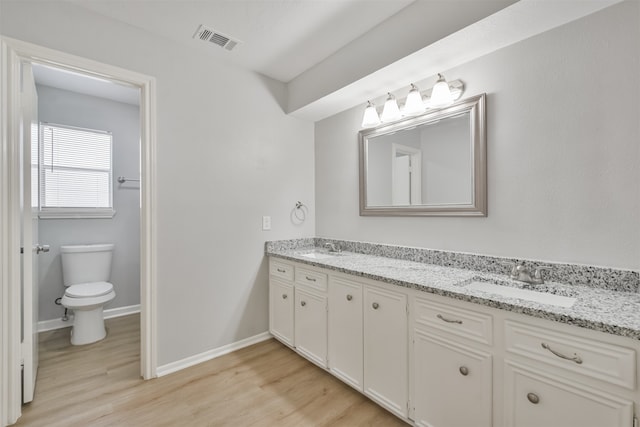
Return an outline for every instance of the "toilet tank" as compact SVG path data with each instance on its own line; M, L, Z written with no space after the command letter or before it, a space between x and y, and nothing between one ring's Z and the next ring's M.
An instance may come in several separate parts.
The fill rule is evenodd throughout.
M62 264L63 282L65 286L70 286L75 284L104 281L108 283L110 276L112 255L115 244L91 244L89 245L66 245L60 246Z

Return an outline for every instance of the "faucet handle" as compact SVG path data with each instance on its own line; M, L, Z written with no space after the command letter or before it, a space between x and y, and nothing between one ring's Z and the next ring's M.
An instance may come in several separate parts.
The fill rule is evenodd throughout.
M553 269L550 267L539 266L534 269L533 276L533 282L537 284L544 284L544 280L542 272L546 270L546 271L550 271Z
M517 263L512 261L513 262L502 262L502 264L511 268L510 273L510 277L513 279L517 279L519 272L518 267L521 266Z

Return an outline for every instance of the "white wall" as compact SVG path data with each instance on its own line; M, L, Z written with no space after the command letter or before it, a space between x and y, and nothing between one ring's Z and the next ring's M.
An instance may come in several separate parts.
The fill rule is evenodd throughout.
M442 218L360 217L358 213L358 148L357 139L363 108L359 106L316 123L316 230L319 237L361 240L485 254L635 269L640 269L640 191L640 143L639 114L640 82L640 2L627 1L569 24L495 52L444 73L448 79L462 79L466 86L465 97L487 92L488 182L488 218Z
M268 329L268 307L267 264L263 254L264 240L314 236L314 191L313 124L285 115L279 105L284 105L284 85L259 75L214 61L197 51L157 37L66 2L52 1L42 2L2 1L0 13L0 29L5 35L157 77L157 121L158 222L158 364L162 365L264 332ZM289 215L298 199L310 207L306 221L301 227L291 223ZM272 231L261 232L261 215L272 215Z
M59 246L66 244L115 243L115 248L113 256L111 281L114 285L116 298L106 306L106 309L140 304L139 226L140 204L139 184L135 183L117 184L116 177L121 175L132 178L139 177L140 155L140 130L139 107L131 105L45 86L37 85L39 121L113 132L113 201L116 214L112 219L40 219L39 224L39 242L51 245L51 252L38 256L40 277L39 298L39 321L61 318L64 308L54 304L54 300L63 295L64 289Z

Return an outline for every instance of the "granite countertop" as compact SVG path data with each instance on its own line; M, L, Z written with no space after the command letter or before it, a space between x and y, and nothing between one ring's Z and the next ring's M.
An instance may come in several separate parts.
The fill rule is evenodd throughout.
M640 340L640 294L636 292L623 292L585 286L548 282L542 285L530 285L509 279L507 276L459 268L453 268L405 260L350 252L342 252L332 257L320 259L311 259L301 255L313 252L326 255L326 250L315 247L292 249L268 249L267 255L380 281L395 285L436 294L460 300L537 317ZM548 292L576 298L576 302L569 308L539 303L466 288L464 286L472 281L485 281L515 287Z

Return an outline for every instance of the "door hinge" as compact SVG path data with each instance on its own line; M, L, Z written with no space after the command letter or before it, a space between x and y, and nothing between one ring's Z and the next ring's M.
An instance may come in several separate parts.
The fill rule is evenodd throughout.
M20 249L20 254L23 254L24 253L24 249L22 246Z
M633 421L633 427L639 427L638 424L638 420L636 416L634 414Z

